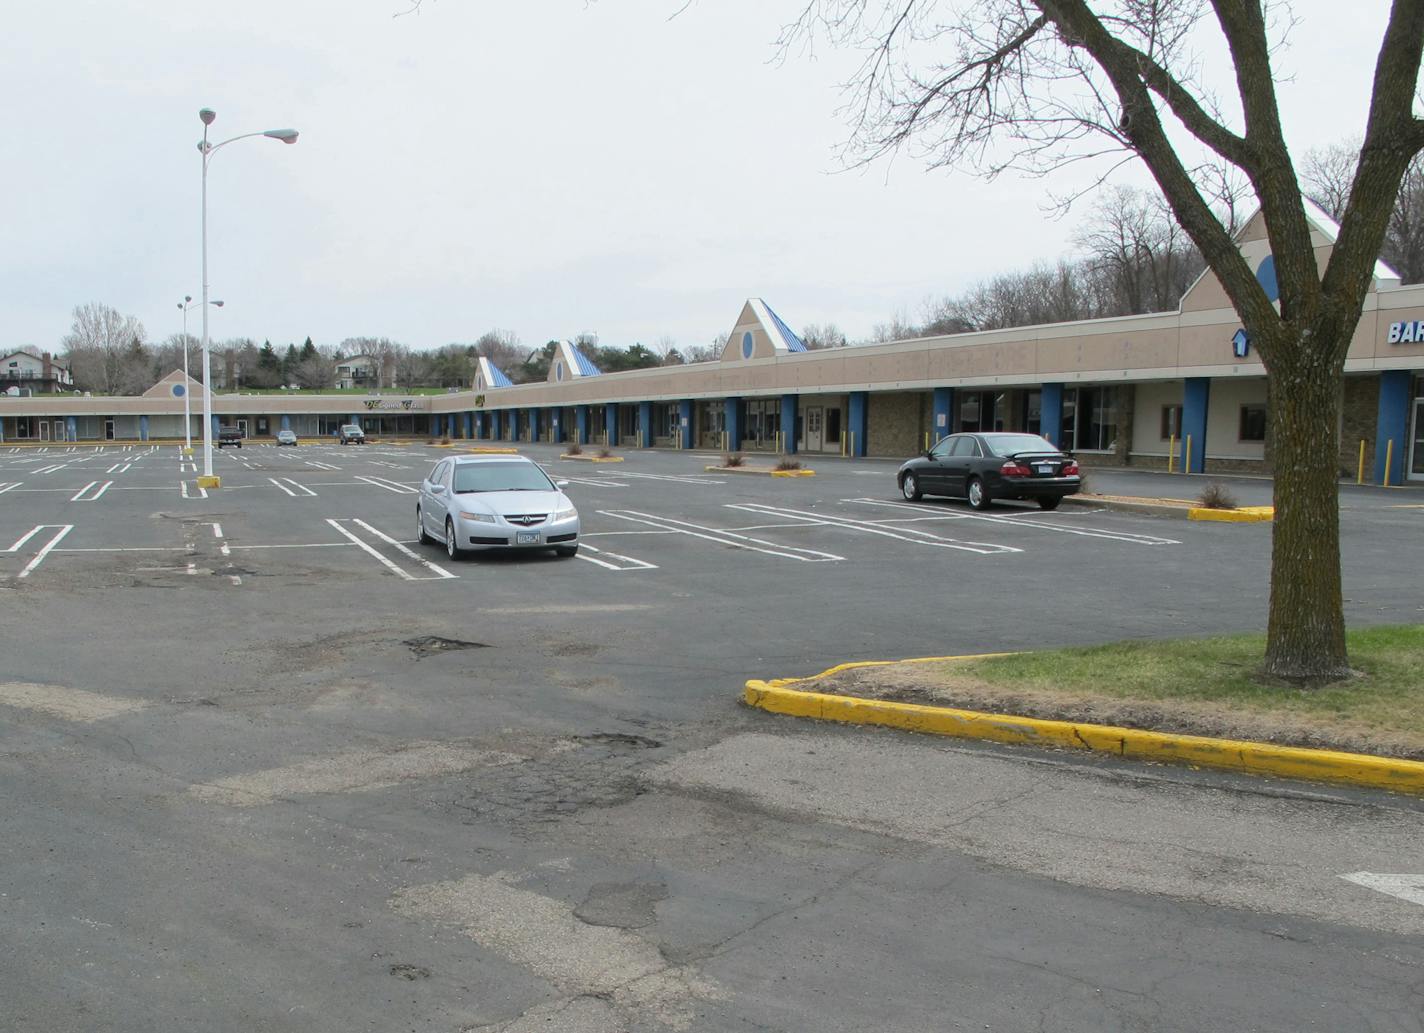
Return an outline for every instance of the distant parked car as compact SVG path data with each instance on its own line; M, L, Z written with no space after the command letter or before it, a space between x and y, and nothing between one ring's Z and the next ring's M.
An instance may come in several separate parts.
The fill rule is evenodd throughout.
M365 444L366 440L364 432L360 426L355 424L342 425L339 430L338 437L340 444L344 445L351 444Z
M217 445L219 449L228 445L233 445L239 448L242 448L242 432L236 427L220 427L217 440Z
M1056 509L1064 496L1078 493L1082 485L1078 461L1039 435L1005 432L957 433L941 440L924 455L906 462L898 470L898 484L904 498L915 502L925 495L964 497L975 510L989 507L995 499L1034 499L1044 511Z
M294 432L288 429L280 429L276 435L276 445L281 446L285 445L294 446L298 445L298 439Z
M421 486L417 508L418 539L421 543L442 542L451 560L463 557L470 550L504 548L541 549L553 548L559 556L576 556L581 523L575 506L560 489L567 481L552 481L541 467L523 456L456 456L439 460Z

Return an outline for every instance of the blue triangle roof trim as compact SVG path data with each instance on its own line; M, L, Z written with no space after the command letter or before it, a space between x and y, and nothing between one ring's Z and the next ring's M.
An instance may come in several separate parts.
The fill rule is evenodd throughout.
M804 352L808 350L803 341L796 335L770 306L766 304L766 310L770 315L790 352Z
M593 376L600 375L602 371L591 362L576 346L569 344L569 348L573 356L578 368L578 372L583 376Z
M492 363L486 362L491 373L493 382L491 386L496 387L511 387L515 385L506 374Z

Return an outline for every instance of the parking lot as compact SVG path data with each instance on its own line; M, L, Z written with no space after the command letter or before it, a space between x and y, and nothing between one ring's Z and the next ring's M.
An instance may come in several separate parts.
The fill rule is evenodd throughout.
M779 479L705 471L715 455L631 451L616 465L560 460L554 446L520 446L568 484L584 525L580 555L487 555L459 563L415 539L416 487L445 449L375 444L226 449L214 458L223 487L207 492L173 445L0 447L0 590L5 593L6 680L0 684L0 847L6 932L0 975L10 1027L21 1030L886 1030L1059 1028L1360 1028L1355 987L1367 982L1378 1028L1418 1029L1417 966L1424 962L1424 907L1349 884L1343 873L1415 871L1424 815L1414 801L883 733L799 725L736 706L746 676L803 674L846 660L1022 649L1116 638L1260 629L1265 617L1270 525L1199 524L1067 506L1052 513L1008 503L982 514L957 501L903 502L888 462L814 460L815 478ZM1354 622L1419 622L1422 504L1415 492L1345 491L1342 504L1348 618ZM1201 482L1094 470L1094 488L1127 493L1140 484ZM1270 486L1245 480L1232 486L1249 503Z

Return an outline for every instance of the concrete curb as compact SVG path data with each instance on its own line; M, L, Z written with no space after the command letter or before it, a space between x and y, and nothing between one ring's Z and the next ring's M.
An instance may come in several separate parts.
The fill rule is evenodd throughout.
M623 462L624 458L620 456L601 457L595 456L564 454L559 455L560 460L581 461L595 463L610 463Z
M712 465L704 466L705 472L768 476L784 478L806 477L815 476L815 471L810 469L781 470L759 467L731 467Z
M935 657L842 664L805 679L748 679L744 689L745 704L772 713L854 724L868 724L930 734L1014 744L1086 750L1139 760L1222 769L1248 774L1369 787L1424 796L1424 762L1351 753L1064 721L1050 720L837 695L790 688L852 668L971 659L1004 654L981 654L972 656Z
M1274 507L1243 507L1228 510L1201 508L1189 500L1141 497L1078 495L1064 496L1063 503L1078 506L1088 506L1116 511L1174 519L1225 522L1268 522L1274 519Z
M518 448L506 447L467 447L462 450L468 454L511 455L516 455L520 454Z
M1258 506L1256 507L1241 507L1233 509L1215 509L1200 507L1194 507L1188 511L1188 519L1195 521L1246 523L1253 522L1271 522L1274 518L1274 508L1270 506Z

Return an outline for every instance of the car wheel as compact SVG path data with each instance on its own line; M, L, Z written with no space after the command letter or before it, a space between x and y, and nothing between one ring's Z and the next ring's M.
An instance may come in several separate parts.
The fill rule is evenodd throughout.
M1058 508L1062 500L1062 496L1047 496L1038 498L1038 503L1041 509L1047 511L1051 511Z
M429 544L433 542L432 537L427 533L423 519L423 513L419 505L416 510L417 522L417 540L420 545Z
M458 560L464 557L465 551L458 547L457 540L452 520L447 517L445 528L445 543L447 556L452 560Z
M578 544L566 546L558 546L554 548L557 556L564 558L570 558L576 556L578 552Z
M969 505L976 510L981 510L989 508L993 502L981 478L976 476L971 478L968 483L967 494Z
M909 501L920 501L923 496L917 478L914 473L907 473L902 477L900 487L904 498Z

